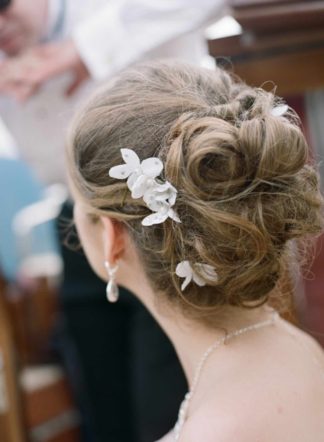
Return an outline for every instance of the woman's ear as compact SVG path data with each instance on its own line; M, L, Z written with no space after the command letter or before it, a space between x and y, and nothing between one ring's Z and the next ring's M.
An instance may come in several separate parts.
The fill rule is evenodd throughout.
M100 218L103 228L102 234L103 234L104 255L105 259L113 265L117 260L121 259L124 253L126 244L126 230L124 225L120 222L109 217L101 216Z

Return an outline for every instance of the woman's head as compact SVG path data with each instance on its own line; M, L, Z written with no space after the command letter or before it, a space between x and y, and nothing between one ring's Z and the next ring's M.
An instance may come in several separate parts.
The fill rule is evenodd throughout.
M94 97L81 112L74 123L68 148L69 171L76 198L82 201L90 217L109 217L115 229L124 229L131 239L152 289L164 293L167 300L191 315L205 307L211 314L221 306L250 306L265 302L281 277L292 241L320 232L322 225L322 200L319 192L318 175L310 164L308 147L292 112L277 112L281 103L272 93L246 86L222 70L211 71L176 62L160 62L142 65L126 71ZM150 212L142 198L133 199L125 181L111 178L108 173L110 168L122 163L121 152L125 148L133 149L141 160L151 157L158 157L164 165L161 180L170 182L177 190L177 199L174 207L182 223L168 218L164 223L144 227L141 222ZM202 263L214 267L218 278L211 279L202 287L192 282L182 291L182 280L174 273L178 263L186 260L192 263ZM93 244L99 246L101 238L93 238ZM98 246L94 262L99 262Z

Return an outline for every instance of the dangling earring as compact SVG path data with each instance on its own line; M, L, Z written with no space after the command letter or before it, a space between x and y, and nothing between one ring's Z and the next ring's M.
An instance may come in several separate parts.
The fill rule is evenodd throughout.
M108 261L105 261L104 264L107 271L109 280L106 287L106 292L107 300L112 303L117 301L119 297L119 290L117 285L115 281L115 275L118 269L118 265L116 264L115 266L111 267Z

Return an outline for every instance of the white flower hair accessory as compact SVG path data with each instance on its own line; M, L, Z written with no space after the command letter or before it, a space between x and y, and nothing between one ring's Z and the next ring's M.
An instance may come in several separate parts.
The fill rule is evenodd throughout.
M218 277L217 273L215 270L215 268L209 265L201 263L194 263L192 266L188 260L184 260L177 264L175 274L181 278L185 278L181 286L182 292L186 288L191 281L195 282L198 286L202 286L207 285L205 281L200 275L202 275L206 277L206 279L217 281ZM196 273L195 268L199 269L200 276Z
M125 164L112 167L109 171L109 176L116 179L127 179L127 186L131 192L132 198L137 199L142 197L147 206L153 213L145 217L142 221L142 225L147 226L162 223L168 218L170 218L177 222L181 222L176 212L172 207L175 203L177 194L177 190L168 181L160 182L156 179L161 173L163 169L163 164L159 158L155 157L151 157L146 159L141 162L137 154L131 149L121 149L121 154Z
M177 222L181 222L173 207L175 203L177 195L177 191L171 183L167 181L156 180L163 170L163 164L159 158L155 157L151 157L146 159L141 162L137 154L131 149L121 149L121 154L125 164L114 166L109 169L109 176L116 179L127 179L127 185L134 199L142 198L147 206L153 213L145 217L142 221L142 225L147 226L161 223L170 218ZM217 274L215 270L212 266L206 264L198 263L190 264L188 260L178 263L176 270L177 277L185 278L181 286L182 292L192 280L199 286L206 285L205 278L211 280L217 280ZM199 274L195 271L198 269Z
M289 108L287 104L281 104L277 106L276 106L273 108L272 109L270 113L272 114L270 115L277 117L282 116L287 112Z

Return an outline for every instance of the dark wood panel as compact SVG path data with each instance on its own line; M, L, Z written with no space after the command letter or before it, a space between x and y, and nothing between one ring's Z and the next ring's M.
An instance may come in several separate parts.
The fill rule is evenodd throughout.
M311 30L306 30L287 32L278 32L273 34L257 35L249 33L222 38L208 41L209 52L212 56L217 57L221 56L239 58L237 59L254 58L258 58L267 54L272 54L275 52L294 52L301 50L312 49L324 46L324 29L320 28L316 28Z
M73 409L73 402L72 402L70 389L64 376L60 378L48 382L40 388L30 391L23 391L24 401L24 405L26 412L26 421L28 428L32 428L45 422L48 421L54 417L58 416L64 412Z
M324 1L272 1L252 0L248 1L234 0L230 4L243 6L233 10L237 18L241 18L240 22L249 29L243 28L242 34L213 40L208 42L210 54L220 61L225 58L225 65L233 65L236 72L250 84L259 86L269 79L278 85L278 91L280 95L302 93L308 90L324 87Z
M303 52L291 54L284 54L266 58L243 62L233 63L235 73L237 74L249 84L256 86L260 86L267 81L273 82L273 84L278 86L277 93L280 95L289 95L303 93L308 90L312 90L324 87L324 48L321 48Z
M268 32L274 32L275 30L282 29L286 30L290 29L294 29L318 27L324 24L324 1L304 1L302 2L282 2L273 4L257 5L246 8L233 8L233 16L242 26L244 30L252 30L259 33Z
M73 402L70 387L64 375L57 376L55 366L53 380L48 376L47 382L37 387L29 388L26 385L23 393L26 418L26 425L30 434L34 436L45 430L46 434L46 440L44 437L44 442L79 442L81 437L79 429L79 415L76 411ZM40 366L36 371L42 369ZM45 367L45 370L51 370Z
M228 4L234 8L248 8L254 6L260 6L260 7L268 5L275 5L288 3L301 3L305 1L306 0L229 0Z

